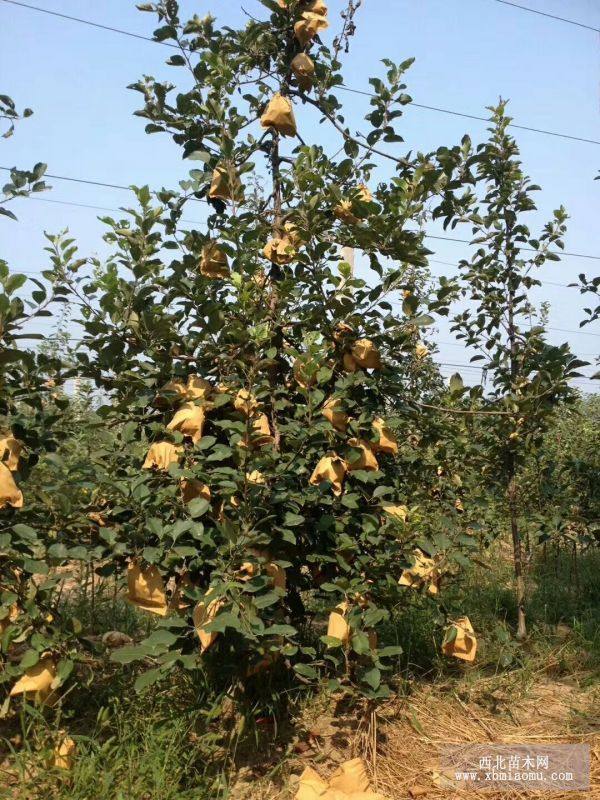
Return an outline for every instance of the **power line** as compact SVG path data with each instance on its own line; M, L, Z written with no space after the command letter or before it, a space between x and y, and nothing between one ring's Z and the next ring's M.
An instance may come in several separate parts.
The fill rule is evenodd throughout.
M132 191L131 186L127 186L103 182L92 180L59 175L49 173L45 173L43 177L59 180L90 185L116 189L128 191ZM0 166L0 170L11 172L13 168ZM4 2L11 2L14 0L1 0Z
M595 32L600 34L600 29L571 19L565 18L552 14L518 4L509 0L495 0L495 2L512 7L541 16L565 23Z
M102 187L130 191L132 191L131 187L87 179L70 177L47 173L44 173L46 177L56 180L61 180ZM424 237L438 240L449 241L458 243L471 244L470 240L453 237L447 237L425 233ZM596 260L600 260L600 256L570 252L566 251L561 251L556 254L570 257ZM10 172L12 168L0 166L0 170ZM530 252L538 252L531 248L522 248L522 250ZM1 0L7 2L10 0ZM421 231L412 231L418 233Z
M104 207L77 202L46 198L33 195L28 195L26 199L68 206L119 213L123 209L118 209L111 207ZM573 286L556 282L544 280L539 281L545 285L550 285L562 288L574 288ZM428 259L429 262L454 267L459 267L459 264L435 259ZM183 219L181 221L185 223L198 225L202 222Z
M600 334L594 333L580 329L578 330L567 329L545 326L545 330L557 332L568 333L580 335L585 335L597 337L600 337ZM402 303L398 301L389 301L392 306L396 306L400 307ZM530 325L529 327L534 327Z
M119 34L185 51L185 49L176 44L164 41L159 41L153 38L122 29L94 22L90 20L76 17L25 3L18 0L1 0L5 2L24 8L92 27ZM596 140L578 136L526 126L511 122L512 127L522 130L590 144L600 145L600 140ZM490 122L488 118L454 110L412 102L410 105L418 108L484 122ZM352 93L373 97L373 93L342 85L339 88ZM592 30L600 30L600 29L590 28ZM517 5L510 3L506 3L510 5Z
M68 206L78 207L95 210L107 211L115 213L120 213L124 210L122 208L104 207L77 202L46 198L33 195L28 195L22 199L32 200ZM202 225L200 221L187 220L182 217L181 221L187 224Z
M552 136L591 144L600 145L600 140L595 140L577 136L526 126L511 122L510 127L530 132ZM453 110L440 107L411 102L409 106L460 117L489 123L490 119L486 117ZM355 89L341 84L339 88L345 91L369 97L373 97L373 93L367 91Z
M569 329L555 328L548 328L548 330L551 330L566 333L575 333L593 336L600 337L600 334L596 334L591 332L581 330L575 331Z
M454 347L458 347L464 350L468 349L472 346L461 342L452 342L439 340L433 343L437 346L441 346L439 345ZM581 353L576 357L583 358L597 358L599 353Z
M471 244L470 240L451 237L447 237L424 233L424 237L440 240L461 243ZM553 250L558 255L573 257L578 258L583 258L596 260L600 260L600 256L585 254L575 253L564 251L557 252ZM532 248L527 248L523 247L521 250L531 252L538 252Z
M484 369L483 367L478 367L473 365L456 363L456 364L444 362L435 362L439 368L446 370L457 368L463 370L475 370L480 371ZM579 377L568 378L569 381L586 382L598 385L597 380L587 376L581 376ZM476 376L468 376L473 378Z
M463 368L477 370L485 370L486 368L482 366L473 364L460 363L450 362L436 362L439 366L450 367ZM580 379L585 380L593 380L588 376L581 376Z
M109 207L103 207L95 205L82 203L78 202L38 197L34 195L28 195L25 199L33 200L43 202L74 207L77 207L94 210L105 211L116 213L121 210Z
M434 362L438 367L447 368L457 368L481 371L485 369L484 367L472 364L452 362ZM45 341L68 341L78 344L90 341L89 339L82 338L78 338L68 335L62 336L58 334L45 337ZM593 379L587 376L582 376L571 380L588 381L593 381Z
M153 43L161 44L172 48L179 49L178 45L168 42L162 42L153 38L122 29L98 23L85 19L28 4L17 0L1 0L4 2L67 20L92 27L146 41Z
M562 288L575 288L568 284L563 284L556 282L545 280L538 280L541 284L554 286ZM460 265L455 263L443 261L436 259L431 259L431 258L427 260L431 263L435 263L447 266L454 267L459 267Z

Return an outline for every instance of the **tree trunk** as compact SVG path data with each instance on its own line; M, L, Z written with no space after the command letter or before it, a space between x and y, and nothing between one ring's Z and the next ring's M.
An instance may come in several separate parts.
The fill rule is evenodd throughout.
M520 642L527 637L525 607L525 588L523 562L523 552L521 536L518 524L517 501L517 489L514 476L512 474L508 489L508 498L513 550L513 555L517 609L517 630L516 637Z
M508 500L513 549L513 554L517 608L517 630L516 637L519 642L527 637L525 609L525 592L523 550L522 541L518 523L518 489L516 481L517 467L517 459L512 444L508 454ZM515 289L513 283L509 280L507 285L508 293L507 303L508 321L508 334L511 386L511 393L515 392L520 366L518 360L519 351L516 332L514 307L515 303ZM514 263L512 245L512 223L505 217L506 229L505 252L506 265L510 275L514 269Z

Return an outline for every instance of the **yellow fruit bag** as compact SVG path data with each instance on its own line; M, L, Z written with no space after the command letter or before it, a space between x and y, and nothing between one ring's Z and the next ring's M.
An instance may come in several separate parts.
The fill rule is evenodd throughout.
M292 103L288 98L277 92L270 101L267 107L261 117L261 126L264 128L272 128L282 135L292 137L296 135L297 130Z
M291 263L298 254L291 239L286 236L281 237L275 237L269 240L263 249L263 253L266 258L273 263L280 266L284 266Z
M38 663L26 670L19 680L15 683L10 692L10 696L24 695L29 699L37 703L44 703L49 699L53 691L52 684L57 676L56 664L54 660L51 656L45 656L38 661Z
M342 405L342 399L331 397L327 399L322 408L322 414L331 424L338 431L343 432L346 430L348 423L348 416L344 411L339 409Z
M185 478L181 480L180 485L183 502L187 504L188 503L195 499L200 498L210 501L211 499L211 490L207 485L196 479L190 478Z
M139 608L161 616L168 616L168 607L164 584L160 572L156 566L152 565L142 570L137 561L129 564L127 575L128 589L128 601Z
M143 469L149 469L155 467L160 470L167 471L170 464L178 462L183 452L183 447L175 445L169 442L159 442L151 445L145 460L142 466Z
M213 592L210 588L206 593L203 601L199 602L194 609L193 614L193 623L200 642L200 652L202 653L212 645L218 636L217 632L207 632L203 627L210 624L218 614L220 610L225 604L223 600L219 599L208 600L208 599Z
M252 393L245 389L240 389L237 394L234 400L234 407L236 411L240 412L243 416L248 417L252 415L258 408L258 402Z
M381 369L381 360L380 353L371 340L367 339L360 339L355 342L351 354L356 363L363 369Z
M177 411L172 419L167 426L167 430L177 431L181 433L185 436L191 438L196 445L202 437L203 429L205 421L205 408L190 401L186 403Z
M343 482L347 469L345 461L335 454L331 456L326 456L320 459L311 476L309 481L311 485L319 485L328 480L332 485L333 493L337 496L341 495Z
M298 790L294 800L317 800L323 796L328 791L328 785L326 781L320 777L318 773L311 767L306 767L302 773L299 780Z
M427 556L420 550L415 550L413 555L414 559L414 565L410 568L404 570L399 580L399 585L407 586L413 588L418 589L428 584L428 592L433 595L437 594L439 590L439 586L440 574L435 560Z
M329 785L330 789L335 789L351 796L356 793L368 791L370 787L369 780L363 760L360 758L356 758L349 761L344 762L333 775L330 780Z
M72 770L74 763L74 757L76 750L76 745L72 738L64 733L54 748L51 764L52 767L64 770Z
M219 248L216 242L209 242L203 248L200 263L200 271L203 276L212 279L224 279L230 275L227 256L224 251Z
M227 163L222 163L217 166L213 172L211 184L208 193L209 198L216 199L238 201L243 200L243 191L239 177L234 166Z
M373 423L373 427L379 436L379 439L377 443L372 443L372 448L377 452L381 452L393 455L397 455L398 451L398 444L397 439L391 430L387 426L384 419L380 418L376 418Z
M290 65L293 74L297 84L300 89L305 92L310 91L313 85L315 70L315 66L313 61L306 53L300 53L295 56Z
M296 22L294 26L294 31L295 35L303 48L308 44L322 31L328 28L329 24L327 20L323 15L306 11L302 15L301 19Z
M352 461L348 461L348 471L362 470L371 471L379 470L379 465L370 443L365 440L354 438L348 439L348 445L360 451L359 457Z
M447 656L452 656L458 659L468 662L473 662L475 658L477 649L477 642L473 628L468 617L461 617L451 624L446 631L442 647L442 652Z
M11 434L7 434L4 438L0 438L0 462L4 463L10 471L17 471L19 467L19 458L24 444L18 440Z
M330 613L328 623L327 636L333 637L340 640L345 644L349 641L351 632L350 627L347 621L347 616L349 609L348 601L344 601L337 606L335 610Z
M0 462L0 509L4 509L8 506L15 508L23 508L23 495L17 486L10 470L6 464Z

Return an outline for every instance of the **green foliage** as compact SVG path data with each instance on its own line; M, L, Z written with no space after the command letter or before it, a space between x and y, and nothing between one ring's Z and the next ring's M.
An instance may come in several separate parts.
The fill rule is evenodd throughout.
M558 208L539 236L533 237L523 219L536 208L531 194L539 190L522 171L517 144L507 131L511 120L505 113L505 101L492 110L489 141L473 150L467 138L463 141L464 172L483 193L481 199L477 190L447 197L435 213L446 225L467 222L472 226L473 243L479 246L471 260L461 261L462 295L475 303L455 317L452 329L464 343L478 351L470 360L479 364L490 378L489 386L480 385L471 389L468 396L489 415L478 431L486 456L482 471L498 492L505 494L512 534L519 618L518 637L526 637L524 570L521 533L519 528L520 496L523 491L522 470L527 456L539 451L554 410L560 404L572 402L576 396L567 381L582 374L576 370L588 364L572 356L567 345L551 346L545 339L545 317L536 312L528 298L528 290L539 284L534 272L548 261L559 261L567 215L563 208ZM456 393L462 390L456 379Z
M600 519L600 449L600 405L596 397L589 397L578 401L575 406L556 415L552 420L539 451L528 458L524 472L524 483L529 488L525 499L527 519L537 524L534 534L538 542L561 541L565 544L574 544L584 549L596 545L600 542L598 523Z
M16 197L25 197L32 193L44 191L48 188L43 179L48 165L39 162L30 170L24 170L13 168L10 172L10 181L3 186L0 195L0 215L16 220L15 214L4 206ZM8 125L1 135L5 139L13 135L15 124L21 117L12 98L6 95L0 95L0 122ZM22 118L27 118L33 114L32 109L26 108L22 113Z
M600 293L600 276L589 278L583 273L578 276L580 281L579 286L581 294L591 294L597 297ZM595 321L600 317L600 303L597 305L583 308L586 316L580 323L580 328ZM575 286L578 284L570 284L570 286ZM595 377L599 377L597 372Z
M27 293L26 276L11 272L7 263L0 260L0 617L0 657L2 664L0 682L7 685L25 670L35 666L43 655L56 650L57 682L69 676L71 661L61 658L57 646L63 639L63 625L57 622L54 611L56 594L61 579L51 569L60 564L68 552L63 553L52 540L53 529L46 505L48 485L40 485L33 477L43 461L51 473L56 464L52 456L57 447L56 427L69 403L60 388L67 375L60 360L52 351L27 347L27 341L43 340L43 336L35 332L35 321L51 316L52 304L65 302L67 291L61 276L51 271L45 273L46 282L31 278L34 288ZM4 187L4 201L44 189L42 178L46 166L39 164L30 172L11 171L11 183ZM2 96L0 100L0 118L11 121L5 136L10 135L18 115L10 98ZM13 217L12 213L0 208L5 215Z
M52 688L79 687L62 705L76 715L78 702L108 703L112 693L155 693L173 681L200 688L216 709L227 694L240 708L279 713L288 697L320 683L336 694L381 700L406 677L439 663L436 647L446 618L471 613L470 595L451 589L506 526L505 492L533 468L559 405L573 400L567 381L583 363L544 341L543 323L529 330L519 321L533 312L526 296L538 268L560 248L566 216L561 209L535 240L520 218L534 207L502 106L494 111L490 141L473 151L467 138L456 147L398 157L385 146L403 141L398 126L407 103L405 75L412 62L384 62L384 78L372 77L373 96L362 133L347 124L337 90L343 82L341 58L351 45L354 5L331 49L318 38L301 47L294 32L301 9L265 0L268 20L251 20L242 30L218 29L211 17L181 21L175 0L142 5L159 17L155 39L180 46L166 63L185 72L180 87L146 77L130 87L142 95L147 133L168 132L190 166L189 177L175 189L132 187L136 203L119 218L105 217L108 260L82 259L67 232L48 237L51 266L28 298L24 279L0 263L0 426L24 445L14 477L25 494L23 507L0 510L0 646L5 687L47 657L57 670ZM453 301L470 296L479 307L454 318L454 328L493 377L489 391L466 386L458 373L446 387L424 342L438 317L449 315ZM467 289L452 280L430 285L423 236L414 228L430 210L447 224L469 221L479 249L461 268ZM588 524L595 513L593 437L586 431L586 466L564 459L552 491L561 525L576 496ZM23 347L35 322L66 302L83 335L80 345ZM276 92L292 102L300 136L289 137L258 122ZM321 120L341 137L337 154L305 140L305 120ZM42 188L43 164L14 176L6 198ZM419 555L430 557L436 573L410 587L397 583ZM122 755L110 740L77 775L74 785L85 796L90 767ZM290 63L310 50L316 69L311 89L297 80ZM365 255L367 277L358 277L342 251L347 246ZM113 625L132 641L111 651L100 639ZM148 742L122 732L125 752L147 753ZM517 649L503 620L497 633L508 655ZM530 531L542 531L549 521L532 515ZM550 461L538 486L553 487ZM328 630L332 611L348 627ZM141 780L128 790L142 796L149 782ZM129 777L115 766L117 785Z
M136 684L141 689L176 669L218 665L219 674L252 682L256 671L287 669L303 684L331 674L345 691L356 687L371 700L385 696L390 654L376 649L368 635L389 618L389 608L407 598L397 581L418 547L436 559L449 576L459 571L478 542L477 507L462 515L460 466L469 442L464 436L449 444L446 425L412 402L417 394L433 397L440 391L439 377L413 354L421 332L448 310L449 291L415 293L414 270L425 265L428 252L411 222L457 182L460 148L402 159L379 151L375 144L399 141L394 129L407 101L402 75L410 65L386 63L386 80L373 79L375 95L366 134L355 137L345 123L335 89L342 81L339 43L332 50L316 41L314 51L316 76L312 95L290 80L290 62L301 49L293 33L299 10L267 6L274 12L266 22L252 20L243 30L218 30L210 17L181 22L176 2L151 4L160 19L157 40L177 42L185 55L168 60L192 77L192 87L175 94L173 85L146 78L131 87L143 94L147 132L168 131L194 166L179 191L163 190L154 201L147 187L135 188L138 206L121 219L105 218L114 255L89 278L69 266L77 254L56 255L55 268L69 277L71 290L81 299L85 346L78 354L78 370L101 389L106 399L96 413L115 433L115 441L98 442L92 457L97 470L95 496L102 505L95 557L103 562L102 574L124 575L125 568L157 569L168 603L184 602L182 615L167 614L158 634L115 658L152 660L152 670ZM300 125L313 106L341 134L345 155L330 157L322 146L283 139L273 127L262 132L256 122L276 89L293 99ZM208 382L204 396L186 399L205 417L197 440L168 425L185 398L161 396L163 385L196 376ZM309 480L320 461L332 454L341 459L345 487L335 494L330 483ZM318 635L330 611L345 602L350 636L342 642ZM168 469L142 468L149 447L163 441L182 449ZM340 257L340 246L358 247L368 258L371 280L355 277ZM202 655L190 612L215 603L217 613L200 628L215 639ZM334 427L323 413L326 401L335 395L350 420L345 431ZM373 422L381 416L399 445L398 455L380 450ZM391 162L395 174L367 193L362 190L379 162ZM190 228L182 218L200 200L208 200L206 225ZM351 354L362 339L375 355L375 369L361 367ZM182 487L193 480L210 488L210 496L183 502ZM385 503L408 505L410 526L384 514ZM216 245L229 267L216 278L206 261ZM282 239L287 243L280 259L269 260L264 246ZM210 188L222 168L229 187L212 197ZM237 401L241 389L257 402L248 414ZM404 313L396 313L389 301L404 290ZM275 569L286 581L272 582ZM352 213L339 212L345 201Z

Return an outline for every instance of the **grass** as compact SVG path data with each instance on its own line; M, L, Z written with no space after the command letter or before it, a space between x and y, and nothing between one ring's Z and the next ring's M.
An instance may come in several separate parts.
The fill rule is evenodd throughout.
M299 735L293 721L305 716L319 717L327 701L304 692L291 694L289 685L261 686L238 707L202 673L180 673L171 681L140 695L134 694L132 669L101 662L60 709L40 711L26 706L14 717L0 722L1 767L9 778L0 798L43 800L228 800L232 775L243 766L259 776L277 772L292 754ZM400 695L425 687L457 682L472 689L485 684L492 692L495 680L524 686L539 674L556 678L584 673L587 682L598 681L600 671L600 552L591 552L578 558L576 578L571 556L566 554L538 563L532 572L528 613L530 636L526 644L517 644L512 636L516 619L510 565L491 556L492 570L478 568L455 585L442 589L447 613L469 615L478 635L479 647L477 663L471 668L441 658L439 651L442 619L434 602L411 591L407 607L397 612L380 637L384 644L401 644L404 651L396 663L393 684ZM71 594L63 611L77 617L90 637L100 637L106 630L118 630L137 636L150 631L154 622L117 598L111 588L100 588L92 605L88 591L78 590ZM67 730L78 745L74 768L70 773L47 768L58 730ZM277 717L279 726L267 724Z

